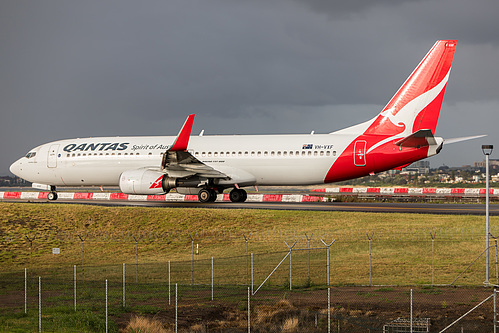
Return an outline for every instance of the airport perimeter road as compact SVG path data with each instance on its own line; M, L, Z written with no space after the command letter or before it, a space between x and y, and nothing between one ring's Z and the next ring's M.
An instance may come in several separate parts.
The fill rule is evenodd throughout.
M420 203L357 203L343 203L337 202L323 203L307 202L309 203L256 202L235 203L227 202L204 203L194 202L158 202L122 201L76 200L57 200L56 203L82 204L109 206L131 206L154 207L177 208L200 208L223 209L254 209L287 210L322 211L368 212L391 213L443 214L450 215L485 215L485 204L442 204ZM495 204L490 204L490 216L499 216L499 205ZM35 200L34 202L53 203L43 200ZM17 202L27 202L20 200L14 200ZM12 199L7 202L13 202Z

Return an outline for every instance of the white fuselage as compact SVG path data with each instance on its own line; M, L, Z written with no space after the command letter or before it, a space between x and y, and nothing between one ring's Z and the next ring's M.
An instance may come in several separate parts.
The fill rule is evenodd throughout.
M335 160L353 139L355 135L341 134L316 134L312 135L245 135L223 136L194 136L190 138L188 151L201 162L229 175L250 173L256 180L255 185L305 185L323 183L325 177ZM156 137L104 137L61 140L38 146L29 152L37 154L30 158L24 157L15 162L11 167L12 172L31 182L59 186L77 186L81 185L92 186L117 186L121 175L124 171L145 168L160 168L162 155L172 144L176 137L172 136Z

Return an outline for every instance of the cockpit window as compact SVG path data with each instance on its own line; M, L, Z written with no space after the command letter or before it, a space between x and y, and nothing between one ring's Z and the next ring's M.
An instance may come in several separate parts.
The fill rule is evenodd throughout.
M29 152L25 157L29 159L35 157L36 153L37 152Z

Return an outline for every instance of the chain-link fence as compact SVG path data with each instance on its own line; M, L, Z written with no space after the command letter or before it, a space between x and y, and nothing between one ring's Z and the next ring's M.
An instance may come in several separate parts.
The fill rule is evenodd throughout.
M9 323L22 318L25 331L82 331L115 332L136 325L151 325L155 323L167 332L409 332L491 332L494 328L496 316L494 290L490 287L456 287L429 285L412 287L368 285L369 277L365 274L365 286L334 283L334 260L327 260L328 248L296 248L289 244L288 251L242 256L144 264L139 263L90 266L59 267L55 270L36 270L33 279L27 270L0 276L0 311L2 318L0 326L9 332ZM328 244L331 250L335 244Z

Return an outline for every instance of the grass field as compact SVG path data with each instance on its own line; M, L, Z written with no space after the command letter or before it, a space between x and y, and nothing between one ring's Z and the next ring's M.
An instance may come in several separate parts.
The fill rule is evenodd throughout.
M249 252L258 254L289 250L283 241L291 245L296 241L295 249L308 247L305 234L311 239L310 244L312 248L324 247L320 238L329 243L336 238L335 244L331 248L332 261L336 268L334 272L335 281L342 283L365 283L365 270L368 259L368 240L366 234L373 235L372 246L372 259L378 281L393 284L427 283L431 276L432 248L430 232L435 234L435 265L439 271L439 281L444 284L464 270L484 249L484 218L479 216L325 212L248 210L228 210L124 207L106 207L83 205L0 203L0 264L3 272L19 272L30 265L30 245L28 238L33 239L33 266L41 270L57 267L79 265L82 260L82 243L78 235L85 239L85 264L90 266L123 263L135 263L137 249L140 263L161 263L191 259L191 235L199 249L196 260L246 255L246 244L243 234L247 236ZM499 218L491 217L491 234L499 233ZM469 278L462 283L481 283L480 279ZM61 248L61 254L52 255L52 248ZM276 256L272 261L281 259Z

